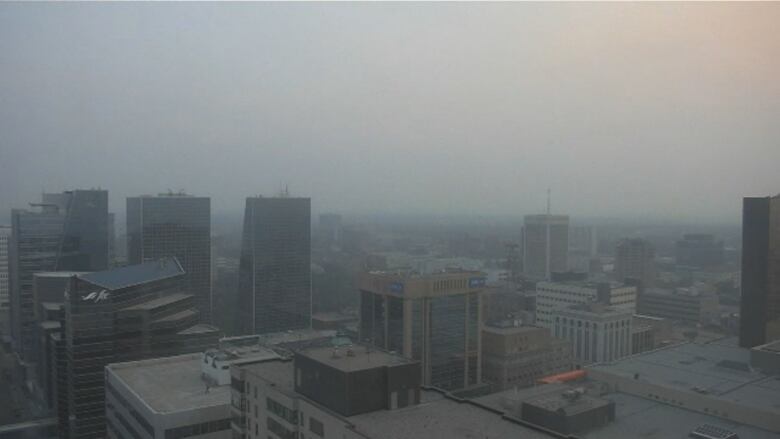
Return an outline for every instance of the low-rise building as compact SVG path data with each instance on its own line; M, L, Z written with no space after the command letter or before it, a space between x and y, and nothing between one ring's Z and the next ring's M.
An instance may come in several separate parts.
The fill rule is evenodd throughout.
M677 290L653 289L646 290L638 297L637 312L642 315L655 316L690 325L703 324L719 324L720 317L718 296L716 294L699 292L695 289L678 288Z
M751 362L751 353L749 349L738 347L735 337L706 343L684 343L636 355L617 361L589 366L587 370L589 378L602 384L602 391L618 391L683 409L719 418L724 422L750 425L771 432L780 433L780 408L777 404L780 393L780 382L775 375L770 375L759 369L757 364ZM761 437L755 434L740 437Z
M632 331L632 311L611 307L598 303L589 303L556 310L553 317L554 321L553 335L571 342L573 346L573 354L577 364L588 364L615 360L626 356L631 355Z
M536 287L536 324L543 327L552 328L553 324L552 318L555 311L573 305L597 302L619 309L635 312L637 296L637 287L616 283L602 282L572 281L570 282L539 282Z
M421 386L421 370L418 362L364 345L357 345L336 350L329 348L302 349L296 352L294 357L231 367L232 415L234 437L250 439L260 438L353 439L453 439L483 437L521 437L525 439L536 439L561 437L528 426L518 419L439 390Z
M507 327L503 328L486 326L482 329L483 368L483 378L491 383L494 391L503 390L515 387L525 387L533 385L539 377L571 370L573 363L571 342L550 336L550 329L530 326Z

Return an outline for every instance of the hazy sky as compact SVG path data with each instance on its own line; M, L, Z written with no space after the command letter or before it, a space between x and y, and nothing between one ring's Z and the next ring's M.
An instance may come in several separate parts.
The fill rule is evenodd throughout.
M1 3L0 8L0 214L25 205L41 192L98 186L109 189L112 210L123 212L125 196L179 189L213 197L213 211L241 211L246 195L277 193L286 183L293 194L311 196L316 211L466 214L521 214L544 210L546 187L553 188L553 210L576 216L669 218L699 221L739 221L742 196L780 193L780 4L552 4L357 4L335 3L207 4L17 4Z

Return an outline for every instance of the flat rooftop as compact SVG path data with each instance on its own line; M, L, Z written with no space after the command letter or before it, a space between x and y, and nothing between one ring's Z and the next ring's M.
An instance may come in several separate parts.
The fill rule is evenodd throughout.
M751 368L749 350L737 346L735 338L728 338L704 344L686 343L628 357L615 362L592 365L587 368L633 379L636 374L639 381L645 381L655 385L708 395L750 406L755 406L777 411L780 415L780 381L775 377L765 375Z
M192 296L187 294L181 293L175 293L167 295L161 297L138 304L122 308L122 311L149 310L164 306L192 297Z
M483 326L482 331L496 334L505 335L509 335L527 333L542 332L546 332L549 334L549 329L533 326L511 326L505 327L489 326L485 325L487 326Z
M126 266L103 271L89 273L79 276L79 278L98 286L111 290L115 290L145 283L183 275L185 272L176 259L177 258L164 258L157 261L152 261L140 264Z
M113 364L105 367L117 377L130 389L149 407L155 412L162 413L196 409L196 408L226 405L230 404L230 385L212 386L206 393L206 383L201 377L201 354L189 354L177 356Z
M414 362L399 355L377 350L373 347L369 349L364 345L354 345L339 348L329 347L317 347L299 351L295 354L307 357L334 368L347 372L370 369L378 367L399 365L404 364L410 364Z
M357 430L366 434L373 439L393 439L404 438L437 439L517 438L528 439L551 439L550 435L523 425L485 408L468 403L459 402L448 398L432 390L421 390L421 404L395 410L382 410L346 418L355 425Z
M551 439L549 435L512 421L493 411L479 406L450 399L436 391L421 389L421 404L395 410L381 410L350 417L342 418L355 425L355 429L373 439L455 439L498 438ZM242 367L245 371L261 377L274 384L276 389L290 394L294 393L294 368L293 361L285 360L275 360L247 365Z
M599 396L598 398L615 403L615 420L605 426L582 433L577 433L576 437L587 439L626 439L630 438L653 439L687 438L692 430L703 424L707 424L731 430L744 439L768 439L778 437L775 433L743 424L739 424L725 419L696 412L637 396L617 392ZM593 381L570 386L563 384L549 384L525 389L504 391L477 398L477 401L489 407L512 414L521 401L533 400L553 391L558 392L585 384L589 392L600 391L596 388L589 388Z

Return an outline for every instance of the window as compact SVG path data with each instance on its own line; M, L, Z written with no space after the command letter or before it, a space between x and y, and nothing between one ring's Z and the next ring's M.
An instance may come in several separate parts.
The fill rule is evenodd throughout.
M309 427L310 431L316 434L321 437L324 437L324 427L323 423L316 419L310 416L309 421Z

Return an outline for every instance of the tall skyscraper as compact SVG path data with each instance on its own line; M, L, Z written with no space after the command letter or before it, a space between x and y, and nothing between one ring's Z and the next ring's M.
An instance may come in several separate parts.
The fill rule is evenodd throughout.
M310 327L311 316L311 203L309 198L297 198L283 196L274 198L256 197L247 198L242 239L242 250L239 267L239 280L240 310L244 332L249 334L273 332Z
M773 197L752 197L743 199L741 297L740 328L739 338L741 347L754 347L780 338L780 194Z
M75 190L56 194L43 194L41 203L30 203L35 210L12 209L12 232L10 246L12 332L16 349L25 359L32 354L34 345L33 275L37 272L50 271L90 271L105 270L108 265L108 192L104 190Z
M11 230L9 226L0 225L0 332L4 336L10 335L10 309L9 254L9 245Z
M66 385L67 398L58 394L57 401L67 401L67 418L61 420L60 433L68 432L68 438L106 438L105 407L105 366L111 363L129 361L203 351L216 345L221 333L216 328L200 323L193 295L186 293L184 270L175 258L164 259L104 271L71 276L65 301L64 333L65 337Z
M412 272L373 272L364 274L359 278L358 285L360 292L360 340L388 351L394 351L421 363L423 383L449 390L458 390L478 386L482 384L481 337L482 296L486 279L484 273L473 271L457 271L422 275Z
M550 279L550 272L562 272L568 269L567 264L569 221L568 215L560 215L542 214L540 215L528 215L524 218L523 251L523 272L529 278L540 280L545 279Z
M128 261L131 265L167 257L177 257L185 271L184 289L195 297L196 304L203 322L211 322L212 306L211 282L210 209L210 199L177 193L169 193L156 196L127 197L127 241Z
M695 234L685 234L682 239L677 241L675 246L676 254L676 264L680 266L685 266L699 268L716 267L723 264L724 256L724 242L716 240L714 235L708 234L697 233Z
M655 265L655 249L651 243L642 239L624 239L617 245L615 253L615 273L616 279L620 282L624 282L628 279L640 281L642 288L649 288L654 286L656 274Z

